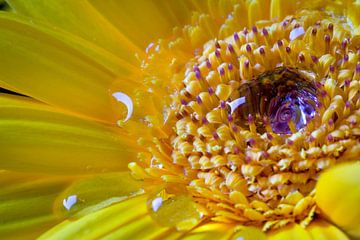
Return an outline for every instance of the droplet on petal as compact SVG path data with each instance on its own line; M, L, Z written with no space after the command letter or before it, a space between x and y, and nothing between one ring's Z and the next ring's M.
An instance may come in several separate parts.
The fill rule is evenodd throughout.
M127 115L123 121L125 122L129 120L132 115L133 111L133 103L131 99L127 94L120 92L116 92L112 94L112 95L117 101L122 103L126 106L127 110Z
M76 195L72 195L64 199L63 200L63 206L68 210L69 210L76 204L77 200L77 196Z
M305 32L303 27L297 27L299 28L294 28L290 33L289 38L291 41L303 35Z

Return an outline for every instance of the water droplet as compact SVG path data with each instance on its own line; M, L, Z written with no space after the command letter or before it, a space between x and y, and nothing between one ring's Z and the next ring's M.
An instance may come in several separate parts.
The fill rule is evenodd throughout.
M258 133L264 133L266 124L270 124L273 131L279 134L291 134L289 123L292 122L295 126L297 130L303 129L308 123L312 119L317 115L316 110L319 105L319 101L317 97L317 90L314 83L314 79L310 79L311 74L306 72L288 68L281 67L269 72L263 74L247 83L244 83L239 89L240 97L229 103L230 107L229 112L232 115L235 122L246 129L249 129L249 116L255 122ZM240 99L242 104L234 104ZM232 106L236 106L235 110Z
M64 199L63 200L63 206L68 210L69 210L76 204L77 200L77 196L76 195L72 195Z
M148 199L148 209L152 218L160 224L164 226L171 227L175 227L179 230L187 230L192 228L198 224L201 219L201 215L196 208L195 203L184 187L177 186L173 185L168 185L159 191Z
M297 27L299 28L295 28L290 32L289 37L289 38L291 41L303 35L305 32L303 27Z
M133 103L131 99L127 94L120 92L116 92L112 94L112 95L117 101L122 103L126 106L127 110L127 115L123 122L125 122L129 120L133 112Z

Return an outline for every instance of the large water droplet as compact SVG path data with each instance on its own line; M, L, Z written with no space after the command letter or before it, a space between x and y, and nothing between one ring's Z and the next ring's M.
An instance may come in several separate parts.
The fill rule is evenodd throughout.
M264 133L266 124L265 119L271 127L274 132L280 134L290 134L291 132L289 125L290 121L294 124L297 130L303 129L316 114L316 110L319 104L317 96L317 90L314 83L314 79L310 79L311 73L308 72L282 67L269 72L266 72L250 82L242 84L239 90L240 98L245 98L244 103L240 105L235 109L230 109L229 112L233 114L233 118L237 124L245 128L248 128L249 121L254 121L259 133Z
M187 230L192 228L200 222L201 218L201 213L198 212L195 206L195 203L192 198L187 192L185 188L179 186L171 185L167 185L166 187L160 190L155 194L150 197L147 202L149 211L152 218L157 221L160 225L171 227L175 227L179 230Z

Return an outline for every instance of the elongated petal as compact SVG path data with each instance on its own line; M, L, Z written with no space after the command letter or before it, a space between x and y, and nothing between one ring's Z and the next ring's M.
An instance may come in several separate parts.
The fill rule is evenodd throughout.
M113 81L121 70L114 67L115 59L109 60L107 57L99 58L104 60L105 66L108 62L111 70L108 69L96 62L97 56L101 56L101 52L90 51L91 56L83 54L82 51L86 52L87 47L82 47L81 52L79 45L77 50L68 45L71 41L64 41L59 39L59 36L54 37L51 32L28 25L21 21L14 18L8 14L0 14L0 49L1 53L0 58L1 63L0 68L1 73L0 80L0 87L8 87L52 105L56 106L101 120L111 122L115 122L113 114L111 110L111 100L109 89ZM129 72L123 70L123 77Z
M329 219L352 235L360 238L360 204L359 206L360 198L360 166L359 161L355 163L340 165L333 168L321 175L316 188L316 202L323 212Z
M225 224L211 223L209 224L205 224L199 227L188 233L184 234L184 235L183 239L190 240L198 240L202 239L204 240L211 239L209 240L215 239L219 240L228 239L234 234L234 226Z
M94 172L127 170L127 165L129 161L134 160L137 150L134 142L115 128L107 127L101 124L89 121L57 112L52 108L45 105L30 101L25 97L7 96L3 93L0 97L0 149L2 161L0 161L0 168L21 171L69 174L86 174Z
M25 0L9 0L9 4L14 10L16 14L28 17L29 21L37 22L38 21L53 27L59 28L79 36L94 43L111 52L115 53L123 58L133 63L137 62L134 55L135 52L141 53L141 50L130 41L111 24L99 14L93 6L86 1L46 0L29 1Z
M349 238L339 229L335 226L323 220L316 220L309 225L306 230L311 234L312 239L317 240L326 240L330 239L343 240L348 240Z
M28 238L34 238L59 221L52 212L52 205L56 198L58 192L63 190L70 181L64 178L58 177L37 176L4 171L0 171L0 185L1 189L0 194L0 235L2 239L24 239L24 235Z

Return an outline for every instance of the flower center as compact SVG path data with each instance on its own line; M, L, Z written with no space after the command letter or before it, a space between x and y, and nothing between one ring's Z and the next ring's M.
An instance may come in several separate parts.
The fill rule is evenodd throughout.
M180 64L187 55L182 53L187 37L179 38L166 44L160 43L143 64L147 76L146 83L151 83L151 89L162 89L159 98L170 92L171 104L167 104L164 125L159 124L163 119L156 122L153 116L144 116L144 121L154 134L149 141L141 137L141 142L152 143L145 146L148 152L140 154L139 161L128 165L136 177L144 179L145 190L150 195L148 204L152 217L162 224L188 230L202 221L210 221L250 225L262 227L264 231L295 222L307 226L316 212L314 187L321 171L341 161L357 159L359 151L359 83L360 71L358 46L351 33L341 21L318 11L305 11L296 16L291 16L280 22L261 22L251 30L238 31L223 40L212 40L204 44L202 54L198 48L196 54ZM167 81L164 87L157 84L156 79ZM138 105L139 110L145 105Z

